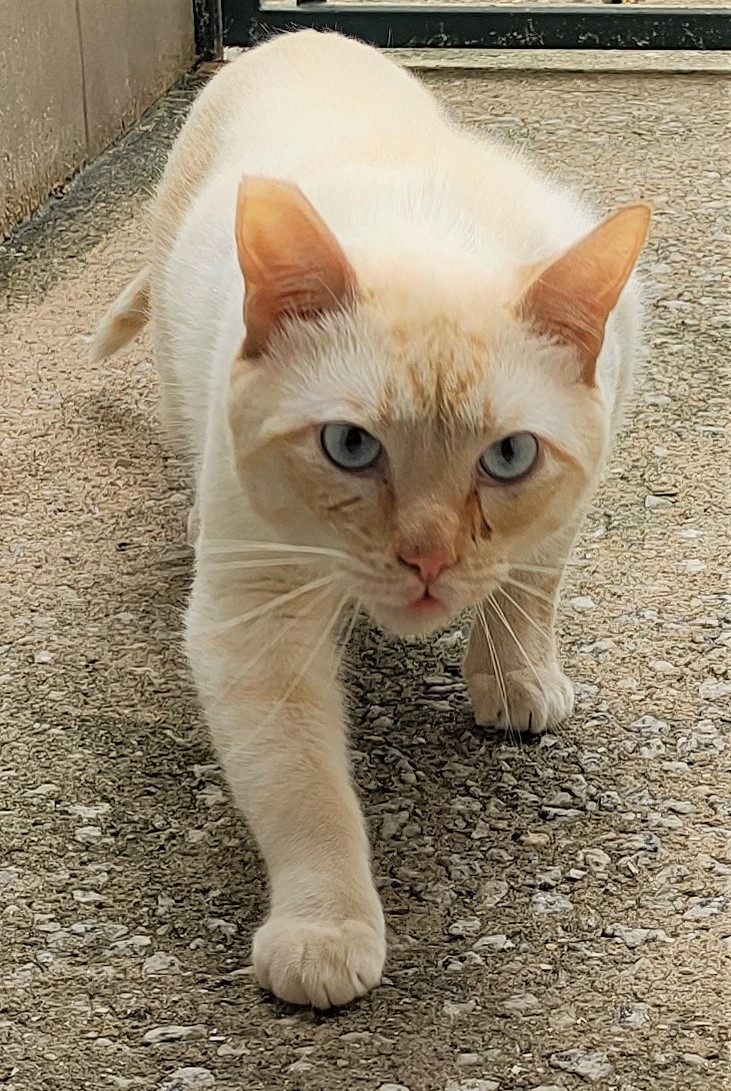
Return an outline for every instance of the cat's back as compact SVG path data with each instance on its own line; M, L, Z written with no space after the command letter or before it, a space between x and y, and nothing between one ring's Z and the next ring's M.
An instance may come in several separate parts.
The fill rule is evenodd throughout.
M222 68L198 96L170 156L153 204L153 234L168 248L195 199L216 175L233 171L292 178L304 164L359 158L369 146L408 154L409 145L422 144L428 134L447 127L445 116L431 94L413 77L367 45L337 35L306 31L277 37Z

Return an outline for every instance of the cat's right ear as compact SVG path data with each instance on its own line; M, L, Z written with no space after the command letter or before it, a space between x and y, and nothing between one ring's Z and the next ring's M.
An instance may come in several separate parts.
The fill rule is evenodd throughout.
M244 317L246 332L243 352L248 358L260 355L265 351L273 333L285 318L314 318L347 305L355 297L355 275L342 249L330 230L298 187L290 183L248 176L240 183L236 214L236 239L238 258L245 284Z

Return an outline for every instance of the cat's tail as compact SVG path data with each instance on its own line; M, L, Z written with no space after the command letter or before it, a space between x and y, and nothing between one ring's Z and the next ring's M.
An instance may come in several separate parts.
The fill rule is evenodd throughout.
M91 363L97 363L114 354L135 337L143 328L149 319L149 284L150 270L149 266L144 268L125 288L108 310L101 320L95 332L86 339L89 346L89 359Z

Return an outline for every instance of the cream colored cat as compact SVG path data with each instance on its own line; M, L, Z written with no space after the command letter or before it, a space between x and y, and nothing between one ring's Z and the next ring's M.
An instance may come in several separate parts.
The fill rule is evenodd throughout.
M600 222L575 198L503 146L462 132L421 85L375 51L337 36L307 32L278 38L223 69L202 92L173 150L154 204L151 262L111 308L92 342L96 360L120 348L150 317L161 384L163 422L173 442L193 457L196 485L196 576L187 618L187 651L221 762L265 857L271 885L271 912L253 941L254 967L262 985L287 1001L324 1007L346 1003L379 983L386 951L383 914L370 872L368 841L349 773L335 640L345 605L354 602L396 633L426 633L470 609L476 620L464 668L477 722L540 732L572 712L572 687L558 665L552 625L562 569L604 462L630 378L637 339L638 305L629 278L648 231L648 207L634 204Z

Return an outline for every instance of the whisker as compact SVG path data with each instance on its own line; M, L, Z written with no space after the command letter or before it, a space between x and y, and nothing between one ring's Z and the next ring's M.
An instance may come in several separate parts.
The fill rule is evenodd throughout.
M310 613L317 609L330 595L330 587L325 587L319 594L315 595L304 612L289 619L285 625L276 628L271 639L264 643L254 656L248 660L222 690L213 703L213 707L217 707L229 698L232 691L262 658L272 651L282 637L303 620Z
M297 554L308 554L338 558L342 560L352 560L344 551L323 547L319 547L286 543L248 541L233 539L217 539L206 543L206 547L202 552L202 556L241 552L269 552Z
M504 582L513 587L535 597L552 608L555 606L555 598L537 588L518 580L516 580L511 577L507 577Z
M542 683L539 675L533 663L502 609L492 595L486 600L516 645L528 667L541 687Z
M225 620L212 627L210 633L222 633L252 620L256 620L281 606L294 600L314 590L334 584L338 578L331 574L311 581L279 596L275 597L235 618Z
M518 602L505 588L501 588L500 592L511 604L515 610L523 616L525 620L535 628L538 633L550 643L551 637L549 630L540 625Z
M255 731L226 753L226 759L233 758L247 748L253 738L262 733L278 713L282 709L293 692L303 679L327 640L348 599L347 595L343 594L329 620L310 652L303 666L296 676L290 683L281 698L276 702L263 719L259 721Z
M504 707L507 727L512 736L512 723L504 677L487 621L482 604L477 607L478 615L482 624L487 646L496 680Z
M212 562L206 565L206 570L217 571L233 571L253 569L268 569L278 567L296 567L318 559L313 557L270 559Z

